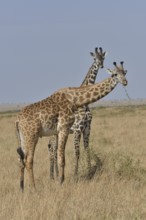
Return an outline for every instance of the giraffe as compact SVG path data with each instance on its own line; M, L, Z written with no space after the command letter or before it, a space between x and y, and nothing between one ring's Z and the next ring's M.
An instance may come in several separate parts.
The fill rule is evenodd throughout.
M85 106L78 108L76 112L75 113L75 120L73 125L70 130L70 133L74 133L74 139L75 159L75 168L74 172L76 177L78 173L78 164L80 152L79 149L80 144L81 134L83 134L83 138L84 148L86 151L86 156L87 162L88 174L90 171L91 163L90 161L89 144L90 131L92 118L92 115L88 106ZM91 66L82 83L81 82L81 86L90 85L94 84L98 73L99 69L104 67L104 59L107 54L106 50L105 53L101 47L99 47L99 51L97 47L96 47L94 52L90 52L91 56L93 57L94 61ZM49 138L49 142L48 146L50 161L50 179L54 179L54 168L56 172L56 176L58 176L57 154L57 136L53 136Z
M33 163L35 148L39 138L45 136L58 135L58 148L57 152L59 169L59 182L63 184L65 177L65 149L67 140L69 133L70 128L74 121L75 120L74 113L78 108L91 103L95 102L108 94L115 88L118 83L120 83L126 86L128 82L125 76L127 72L123 66L123 62L121 62L119 66L114 62L115 67L113 70L107 69L111 76L99 83L93 85L89 85L82 87L70 87L59 90L52 95L45 99L36 103L27 106L18 113L17 118L15 123L16 129L17 134L20 146L16 149L19 156L20 166L20 187L23 192L24 186L24 169L26 168L28 174L30 185L35 188L34 174L33 171Z

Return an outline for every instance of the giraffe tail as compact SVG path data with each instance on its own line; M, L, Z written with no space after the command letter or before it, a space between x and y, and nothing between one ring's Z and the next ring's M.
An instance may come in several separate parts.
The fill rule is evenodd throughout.
M15 122L16 134L18 142L18 145L21 145L21 142L19 130L19 122L17 121Z
M21 141L19 129L19 123L17 120L15 124L16 129L16 133L18 141L20 147L17 148L17 152L19 156L20 166L20 187L23 192L24 186L24 171L25 165L24 158L25 160L25 155L22 149L21 145Z
M24 160L24 153L21 147L21 140L20 136L19 127L19 123L17 120L15 124L16 130L16 134L18 142L18 144L20 147L17 148L17 152L22 160Z

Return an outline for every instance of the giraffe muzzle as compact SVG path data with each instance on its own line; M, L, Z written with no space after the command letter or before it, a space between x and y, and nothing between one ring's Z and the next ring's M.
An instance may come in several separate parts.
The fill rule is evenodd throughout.
M128 85L128 81L126 79L123 83L124 86L127 86Z

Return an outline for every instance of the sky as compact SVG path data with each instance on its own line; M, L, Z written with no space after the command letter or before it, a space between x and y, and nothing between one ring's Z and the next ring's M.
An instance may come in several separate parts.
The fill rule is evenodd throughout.
M0 103L30 103L38 101L49 96L60 88L75 86L80 86L84 78L93 62L93 58L90 56L90 52L94 51L95 47L101 47L108 52L104 64L105 68L113 69L113 61L119 62L124 60L124 68L128 71L126 77L128 81L128 85L126 88L128 94L131 99L146 99L146 60L145 56L146 46L146 0L101 0L80 0L76 1L68 0L13 0L1 0L0 3ZM105 100L117 100L128 99L122 85L119 84L114 90L103 99ZM97 83L110 76L104 69L100 69L96 81Z

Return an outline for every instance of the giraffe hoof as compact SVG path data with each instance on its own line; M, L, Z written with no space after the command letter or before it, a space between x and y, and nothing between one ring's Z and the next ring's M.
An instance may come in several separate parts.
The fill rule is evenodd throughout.
M59 181L61 185L62 183L63 185L64 179L64 177L60 177Z
M22 192L24 192L24 181L22 179L20 182L20 187Z

